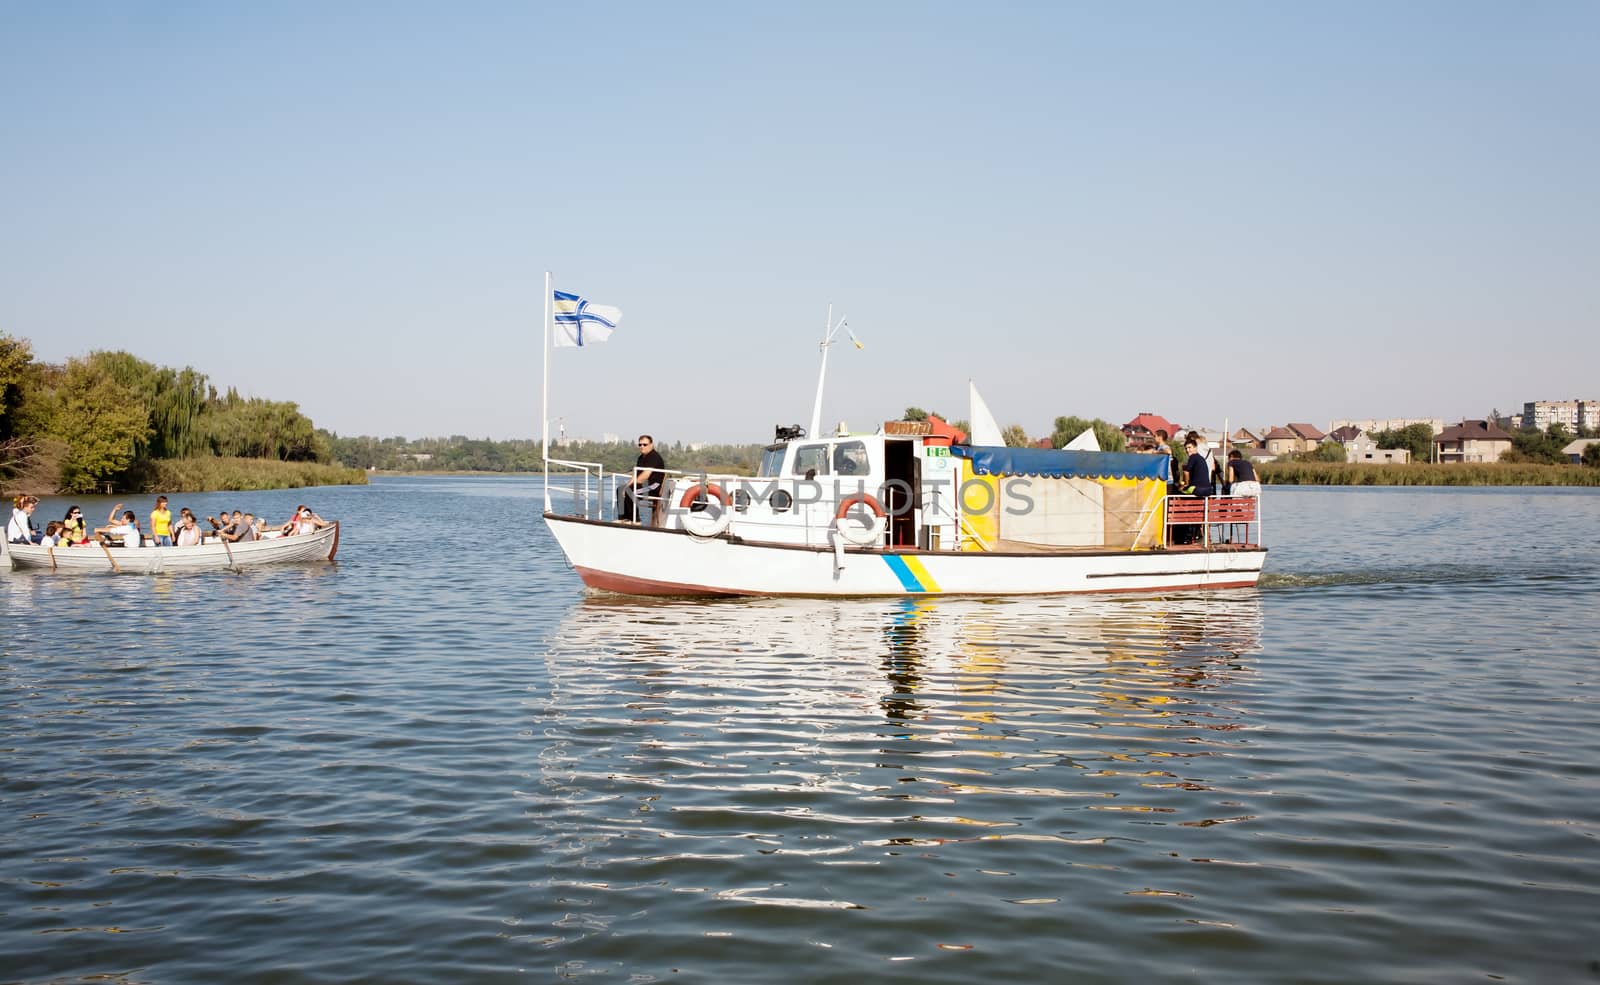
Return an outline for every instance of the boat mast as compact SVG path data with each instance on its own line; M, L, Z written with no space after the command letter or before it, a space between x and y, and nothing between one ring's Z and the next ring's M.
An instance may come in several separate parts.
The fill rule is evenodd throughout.
M843 315L836 325L832 319L832 303L829 304L823 340L820 344L821 354L821 363L813 410L807 436L815 438L819 434L821 423L821 411L827 364L828 352L839 329L845 326L846 320Z

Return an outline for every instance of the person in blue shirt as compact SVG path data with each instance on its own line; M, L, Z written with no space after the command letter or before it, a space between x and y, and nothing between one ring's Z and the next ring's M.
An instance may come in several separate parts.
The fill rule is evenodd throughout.
M1196 441L1191 438L1185 442L1184 448L1188 457L1183 467L1183 482L1182 489L1185 494L1200 497L1210 497L1213 493L1213 485L1209 467L1206 458L1199 453Z

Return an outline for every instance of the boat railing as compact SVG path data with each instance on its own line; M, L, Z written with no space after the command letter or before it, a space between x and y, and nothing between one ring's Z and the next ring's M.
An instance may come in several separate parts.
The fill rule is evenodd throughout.
M1193 546L1208 550L1220 545L1236 548L1262 546L1260 497L1248 496L1223 496L1201 497L1169 496L1166 501L1166 522L1169 544L1173 544L1173 534L1176 528L1198 527L1198 540L1192 544L1174 544L1178 547Z
M605 469L603 463L568 460L548 459L547 464L550 469L581 473L581 484L575 485L570 489L552 486L548 491L570 492L576 502L574 513L588 519L600 519L603 502L597 495L604 487ZM591 510L591 495L595 497Z
M586 511L585 518L602 519L606 502L614 502L624 482L633 482L642 472L661 472L667 480L656 494L642 499L651 509L651 526L663 526L665 516L675 511L675 499L680 493L704 482L732 492L734 483L751 480L748 476L680 469L640 467L636 466L626 472L614 471L607 475L601 470L597 492L608 494L597 499L592 517ZM586 485L585 496L587 502L588 490Z

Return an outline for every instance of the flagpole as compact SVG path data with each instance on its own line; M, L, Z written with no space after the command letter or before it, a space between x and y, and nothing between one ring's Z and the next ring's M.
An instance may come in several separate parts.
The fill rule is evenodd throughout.
M552 290L552 273L546 270L544 284L542 339L543 371L542 392L541 457L544 473L544 511L548 514L551 510L551 500L549 486L548 437L549 413L548 409L549 371L551 337L553 333Z

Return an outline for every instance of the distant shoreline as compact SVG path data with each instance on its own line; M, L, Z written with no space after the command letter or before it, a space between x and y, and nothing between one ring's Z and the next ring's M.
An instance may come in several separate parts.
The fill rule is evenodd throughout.
M292 462L268 459L205 457L199 458L154 460L144 465L132 477L130 486L116 493L133 495L166 493L235 492L367 484L367 473L359 469L313 462Z
M1520 463L1428 463L1382 464L1311 462L1272 462L1256 464L1263 485L1366 486L1499 487L1600 487L1600 469L1574 464L1559 465Z
M1551 465L1515 463L1403 464L1328 463L1322 462L1275 462L1256 465L1264 486L1307 485L1311 486L1526 487L1600 487L1600 469L1578 465ZM535 476L543 474L536 470L418 470L373 470L365 475L392 477L417 476Z

